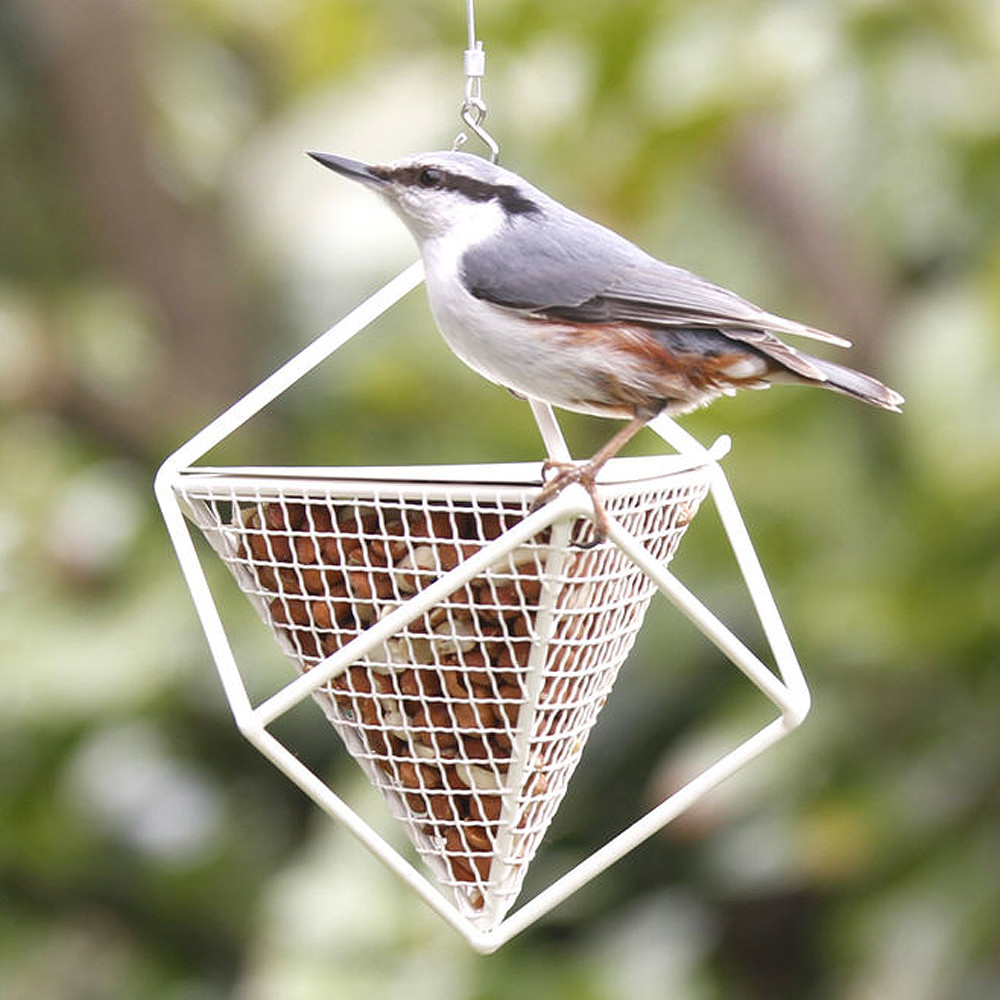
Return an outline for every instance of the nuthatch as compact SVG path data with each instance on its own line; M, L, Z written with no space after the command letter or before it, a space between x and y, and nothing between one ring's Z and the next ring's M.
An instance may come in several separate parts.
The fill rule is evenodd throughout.
M573 411L628 419L628 423L584 464L549 463L557 472L543 487L534 505L545 503L572 482L584 485L595 503L595 538L603 538L607 518L595 486L596 473L650 420L661 413L680 414L743 388L765 388L776 382L822 386L888 410L899 411L904 397L871 377L788 346L776 334L797 335L849 347L843 339L771 313L690 272L655 259L622 236L566 208L512 172L467 153L446 151L413 155L379 166L321 152L308 154L322 164L373 189L385 199L413 234L423 258L427 293L434 318L448 344L461 360L486 378L515 392Z

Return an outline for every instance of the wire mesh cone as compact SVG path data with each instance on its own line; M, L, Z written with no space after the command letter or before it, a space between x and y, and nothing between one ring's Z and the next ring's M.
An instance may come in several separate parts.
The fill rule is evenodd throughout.
M590 520L578 517L570 524L554 524L506 551L483 572L458 573L456 589L428 608L418 607L400 629L362 655L313 694L348 748L405 827L412 844L461 911L484 930L496 926L510 908L584 749L587 737L631 648L656 586L615 544L581 548L593 535ZM178 496L299 670L307 671L391 613L412 604L426 586L503 536L526 515L537 490L537 466L490 467L489 481L353 480L332 474L309 479L293 472L216 471L184 477ZM709 488L704 467L663 474L660 460L626 460L647 470L646 475L605 487L607 510L665 565Z

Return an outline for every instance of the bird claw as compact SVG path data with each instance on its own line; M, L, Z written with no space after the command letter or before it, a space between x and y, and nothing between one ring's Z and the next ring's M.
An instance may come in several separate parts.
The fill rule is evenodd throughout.
M543 482L546 480L550 472L557 470L558 474L556 478L578 469L583 468L576 463L569 461L562 461L549 458L543 461L541 470Z
M542 468L543 481L552 469L559 470L554 477L546 482L529 507L529 513L539 509L570 485L575 484L581 485L587 492L594 506L593 537L589 542L573 542L575 547L586 550L593 548L605 541L607 534L608 520L603 501L598 494L595 480L597 470L591 467L589 463L579 464L549 460L544 461Z
M542 466L543 487L529 507L529 511L533 512L539 509L552 499L573 482L581 482L585 476L584 467L573 463L550 460L545 461ZM547 479L548 474L554 470L558 470L556 475L552 479Z

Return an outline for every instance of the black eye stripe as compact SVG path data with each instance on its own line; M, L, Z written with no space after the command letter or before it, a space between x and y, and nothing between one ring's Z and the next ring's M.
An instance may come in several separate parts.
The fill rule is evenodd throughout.
M539 211L539 206L518 191L513 185L495 184L452 172L440 167L415 165L389 170L380 171L379 175L402 186L455 191L475 202L486 202L496 198L509 215L528 214Z

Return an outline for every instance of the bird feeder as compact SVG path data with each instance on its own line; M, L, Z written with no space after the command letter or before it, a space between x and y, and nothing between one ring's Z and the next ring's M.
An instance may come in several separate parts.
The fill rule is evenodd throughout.
M541 463L351 468L209 467L196 462L420 283L422 267L416 262L192 438L164 463L155 481L158 499L238 727L260 751L409 885L480 952L491 952L673 819L699 797L796 727L808 711L808 690L719 462L729 447L725 437L706 449L668 418L650 425L676 453L609 461L598 481L609 519L607 539L593 546L593 502L582 487L572 485L541 509L530 509L540 483ZM512 913L529 865L539 848L655 595L659 591L724 654L777 708L776 718ZM769 668L669 571L669 563L689 523L707 496L712 497L773 655L776 671ZM388 842L269 730L277 718L312 697L401 826L410 845ZM199 532L227 568L293 666L288 683L253 705L194 539ZM550 407L534 400L531 405L550 459L566 462L570 456Z

